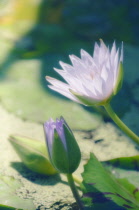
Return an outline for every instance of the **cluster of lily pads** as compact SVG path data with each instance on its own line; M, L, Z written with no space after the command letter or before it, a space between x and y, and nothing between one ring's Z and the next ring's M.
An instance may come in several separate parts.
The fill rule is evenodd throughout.
M54 120L51 118L44 123L44 129L46 140L46 145L44 143L20 136L10 136L9 140L24 163L29 169L38 173L46 175L53 175L57 173L61 173L66 175L70 187L78 207L79 210L86 209L99 210L103 209L112 210L124 210L128 209L139 210L139 194L137 188L125 178L121 179L116 177L105 168L110 168L108 163L115 163L118 159L111 160L102 164L97 159L94 154L90 153L90 158L84 167L84 171L82 174L82 180L79 179L73 174L80 164L81 158L81 152L73 133L63 116ZM123 77L123 44L120 49L117 49L114 41L111 50L106 46L102 40L100 40L100 46L96 42L95 44L93 56L89 55L86 51L81 50L81 58L79 58L74 55L70 55L70 58L72 65L67 64L60 61L60 64L63 70L55 69L56 72L62 76L65 81L64 83L54 78L46 77L47 81L51 84L49 87L72 100L86 106L103 106L113 120L121 129L124 132L134 141L139 144L139 137L124 124L115 113L109 103L122 87ZM137 157L133 157L133 161L137 161ZM80 193L78 192L77 187L79 187Z

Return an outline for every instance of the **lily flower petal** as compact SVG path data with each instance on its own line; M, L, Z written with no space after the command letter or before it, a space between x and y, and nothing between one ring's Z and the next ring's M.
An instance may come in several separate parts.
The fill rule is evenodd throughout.
M123 78L123 74L121 71L121 67L123 60L123 43L120 52L116 47L115 41L110 49L106 46L102 40L100 40L100 45L95 43L93 56L89 55L85 50L81 49L81 58L79 58L74 55L69 55L72 65L67 64L60 61L60 64L63 70L55 69L54 70L61 75L65 79L65 83L49 77L46 77L48 81L52 84L50 88L79 103L84 103L83 97L87 98L89 104L84 105L90 105L92 99L92 106L96 100L96 105L101 105L108 102L112 97L114 95L118 92L121 87L122 82Z

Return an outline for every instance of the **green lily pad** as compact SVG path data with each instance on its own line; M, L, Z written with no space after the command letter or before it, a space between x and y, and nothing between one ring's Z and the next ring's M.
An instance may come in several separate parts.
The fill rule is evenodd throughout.
M34 210L36 209L32 201L30 200L25 200L21 198L16 195L16 190L22 186L20 182L12 177L0 175L0 187L1 191L0 192L0 209L4 209L11 210L16 208L21 209L21 208L25 210Z
M126 157L115 158L107 161L104 161L102 162L107 169L111 171L116 178L120 178L121 179L125 178L129 180L132 184L136 186L136 189L138 188L139 178L139 157L137 154L136 156Z
M8 206L2 205L0 203L0 210L16 210L14 209L16 208ZM17 210L22 210L24 209L15 209Z
M90 159L86 165L85 164L83 175L82 173L83 181L81 187L83 191L83 199L88 207L88 209L97 210L105 209L120 210L132 209L137 210L139 209L139 202L138 197L136 198L134 193L133 193L136 188L126 180L117 180L111 173L106 170L93 154L90 154ZM131 189L135 189L132 191L131 193Z

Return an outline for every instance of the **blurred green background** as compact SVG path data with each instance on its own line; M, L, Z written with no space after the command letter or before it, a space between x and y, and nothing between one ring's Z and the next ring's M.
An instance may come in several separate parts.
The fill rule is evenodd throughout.
M42 122L50 117L56 117L63 114L73 124L74 129L91 129L92 123L100 123L100 117L94 112L94 121L91 120L90 114L74 103L47 88L47 82L44 80L46 75L54 76L60 78L53 70L53 67L59 67L59 60L70 63L68 55L73 53L80 57L80 49L83 48L92 54L93 50L94 42L101 38L107 43L111 45L114 39L119 46L124 41L125 51L125 69L127 68L123 87L119 94L113 100L113 106L121 118L128 112L132 110L132 104L134 106L133 110L137 109L139 102L138 96L137 96L139 80L137 73L137 67L138 57L137 57L139 41L139 0L107 0L103 1L99 0L94 1L88 0L0 0L0 46L1 50L0 57L0 96L1 104L9 111L24 119ZM130 117L126 117L125 121L136 131L138 131L137 125L131 124ZM87 123L84 122L88 118Z

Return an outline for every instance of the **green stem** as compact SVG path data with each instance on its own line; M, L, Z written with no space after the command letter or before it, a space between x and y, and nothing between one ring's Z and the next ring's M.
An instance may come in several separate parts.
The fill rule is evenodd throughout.
M69 182L70 187L74 197L75 198L77 203L80 210L83 210L83 205L80 198L79 194L75 185L72 174L67 174L68 184Z
M82 179L77 176L73 174L72 175L73 179L76 184L80 185L82 183ZM66 176L68 175L64 174L62 175Z
M126 126L119 118L115 113L112 108L110 104L109 103L105 105L104 106L104 107L109 115L112 119L121 129L123 131L131 138L138 144L139 144L139 137Z

